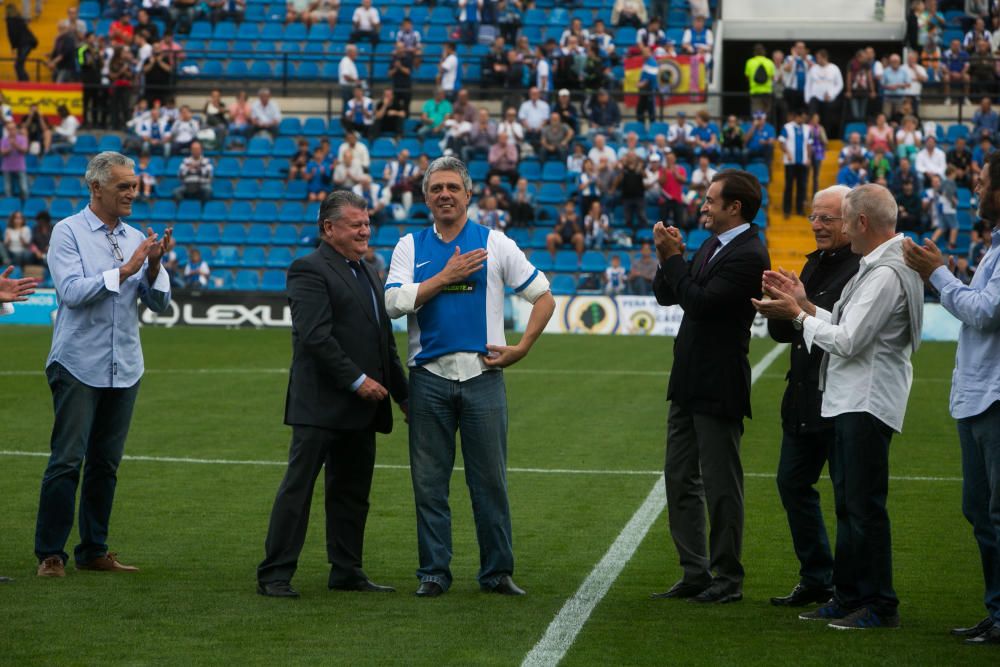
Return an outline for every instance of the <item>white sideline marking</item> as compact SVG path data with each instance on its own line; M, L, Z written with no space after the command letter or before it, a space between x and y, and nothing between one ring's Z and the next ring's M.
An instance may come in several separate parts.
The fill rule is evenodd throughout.
M665 485L662 473L653 486L644 502L622 530L604 556L593 569L578 589L557 614L542 637L523 660L522 667L556 666L562 660L593 611L606 594L666 506ZM773 362L788 347L787 343L774 346L752 369L751 385L755 383Z

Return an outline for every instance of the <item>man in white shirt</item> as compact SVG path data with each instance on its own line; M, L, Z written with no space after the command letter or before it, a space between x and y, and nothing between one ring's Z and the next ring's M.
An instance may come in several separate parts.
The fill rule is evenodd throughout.
M172 154L187 154L192 143L197 139L197 135L200 129L199 121L193 117L190 109L186 104L180 107L180 117L174 124L171 130Z
M808 105L810 114L819 113L824 127L828 136L839 136L840 113L837 99L843 90L844 85L841 71L837 66L829 61L828 55L825 49L820 49L816 55L816 63L807 71L805 93L805 101Z
M453 102L458 89L460 86L460 64L456 52L456 45L451 42L443 44L443 55L439 65L439 69L437 77L437 84L445 93L446 98Z
M593 145L588 153L588 157L594 165L600 164L602 158L604 158L609 168L614 168L618 161L616 151L606 144L606 140L603 134L599 134L594 137Z
M282 114L276 101L271 98L271 94L269 88L261 88L258 92L258 98L251 103L250 114L250 120L256 131L269 134L273 140L277 135L278 127L282 118Z
M540 138L540 133L543 125L548 121L550 114L549 104L540 98L540 89L536 86L532 86L529 90L529 98L522 103L518 112L518 119L524 127L526 140L537 150Z
M827 353L821 365L819 383L823 394L821 415L834 420L835 438L829 461L838 521L834 575L835 597L816 611L799 614L802 620L822 620L834 629L867 629L899 626L898 601L892 585L891 534L886 502L888 493L889 446L893 433L901 430L912 379L911 354L919 347L923 308L923 285L919 275L904 264L902 234L896 235L897 205L891 193L881 185L861 185L846 195L843 206L844 228L853 252L862 255L859 271L846 285L831 314L809 302L801 282L793 273L764 272L763 285L768 301L753 300L756 309L768 318L792 320L794 326L802 328L805 348L819 347Z
M694 145L697 141L693 134L694 126L686 122L686 113L678 110L677 115L676 122L669 126L667 138L667 142L672 150L679 160L690 160L693 156Z
M373 45L378 44L381 25L380 15L378 10L372 6L371 0L362 0L361 6L357 7L354 12L352 18L353 30L349 39L353 43L364 40L369 42Z
M342 112L346 107L348 102L353 96L353 91L354 87L360 84L359 74L356 63L358 53L357 48L354 44L348 44L345 48L345 54L340 61L338 67L338 82L341 91L342 107Z
M936 146L936 138L932 135L925 139L924 149L917 153L914 165L915 170L924 180L924 185L928 187L931 175L937 175L944 179L947 164L946 153Z
M366 145L358 140L357 133L349 131L345 133L345 138L338 148L338 153L337 160L342 161L345 154L350 150L353 154L354 158L361 166L364 171L369 171L371 162L370 153Z
M915 114L918 112L919 104L923 86L928 80L928 73L925 67L920 64L918 53L913 50L909 50L907 54L907 62L905 68L909 71L910 82L909 86L905 89L905 95L910 98L913 105L913 110Z

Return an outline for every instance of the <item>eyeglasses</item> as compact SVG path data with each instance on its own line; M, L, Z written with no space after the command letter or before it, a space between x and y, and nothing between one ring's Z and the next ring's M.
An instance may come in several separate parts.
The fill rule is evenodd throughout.
M811 223L818 222L825 225L838 220L842 220L842 217L835 217L826 215L822 215L810 214L806 219Z
M113 254L116 260L120 261L124 261L124 256L122 251L117 241L112 233L106 233L106 237L111 245Z

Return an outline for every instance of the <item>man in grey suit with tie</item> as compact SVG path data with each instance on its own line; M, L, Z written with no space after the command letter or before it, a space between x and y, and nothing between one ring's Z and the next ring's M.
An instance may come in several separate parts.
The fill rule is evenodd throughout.
M274 597L299 597L290 584L304 542L314 485L320 470L325 466L327 551L331 569L328 584L331 589L373 592L394 592L393 588L372 583L362 568L363 539L375 458L375 432L388 433L392 427L390 396L406 411L407 382L398 357L379 279L362 260L371 234L367 203L362 197L347 191L331 192L321 206L319 217L320 246L315 252L293 262L288 272L287 287L292 315L293 358L286 401L285 422L293 428L288 467L274 503L265 547L266 555L257 572L259 594Z

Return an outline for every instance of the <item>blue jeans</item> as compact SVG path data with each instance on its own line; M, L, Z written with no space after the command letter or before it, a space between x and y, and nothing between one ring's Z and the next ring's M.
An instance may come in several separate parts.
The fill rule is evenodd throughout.
M416 504L419 565L417 576L422 582L433 581L447 591L452 581L450 563L452 555L451 513L448 501L450 480L455 462L455 435L460 432L466 479L471 499L480 552L480 568L477 578L481 587L488 589L496 586L502 576L513 574L514 563L511 534L511 521L506 486L507 408L505 387L502 372L490 371L464 382L444 379L418 366L409 375L409 443L411 474Z
M117 479L117 469L123 453L140 382L126 389L96 388L82 383L60 364L54 363L45 370L53 398L55 416L51 440L51 455L42 481L35 539L35 553L39 560L58 554L65 563L69 557L64 549L73 525L75 500L82 465L83 480L80 498L79 521L80 542L73 551L77 564L85 564L107 553L107 535Z
M834 416L835 438L830 453L829 468L834 490L837 525L833 578L836 599L844 608L853 609L868 605L878 615L894 615L899 603L892 584L891 530L887 507L889 472L889 446L894 431L885 423L868 413L854 412Z
M972 525L974 535L979 547L985 582L984 604L995 623L1000 624L1000 402L995 402L984 412L976 416L958 420L957 424L962 453L963 483L962 509L964 515Z

